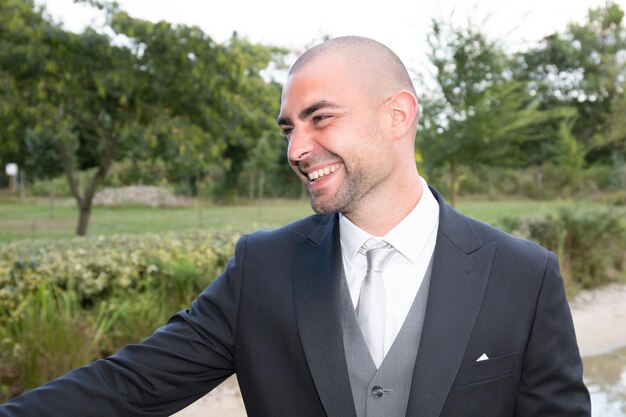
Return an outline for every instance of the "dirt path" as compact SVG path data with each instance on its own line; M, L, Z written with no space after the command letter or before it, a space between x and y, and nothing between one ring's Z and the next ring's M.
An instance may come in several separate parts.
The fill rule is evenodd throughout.
M573 318L579 345L582 356L592 356L608 352L626 346L626 284L612 284L597 290L586 291L574 299L571 304Z
M225 417L247 417L237 382L235 376L228 379L217 388L208 394L186 408L170 417L204 417L208 416Z
M608 352L618 348L626 346L626 284L612 284L603 288L582 293L571 302L572 313L580 349L583 356L592 356ZM232 377L215 390L172 417L193 417L208 416L231 417L247 417L235 377Z

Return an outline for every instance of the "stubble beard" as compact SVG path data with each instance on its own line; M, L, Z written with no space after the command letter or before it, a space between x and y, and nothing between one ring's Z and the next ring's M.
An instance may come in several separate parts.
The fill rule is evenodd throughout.
M314 192L309 189L310 197L310 203L313 210L317 213L323 215L334 213L348 214L352 212L357 208L358 202L365 192L367 187L365 175L361 172L351 173L346 172L343 183L335 194L331 196L325 196L322 190L317 197Z

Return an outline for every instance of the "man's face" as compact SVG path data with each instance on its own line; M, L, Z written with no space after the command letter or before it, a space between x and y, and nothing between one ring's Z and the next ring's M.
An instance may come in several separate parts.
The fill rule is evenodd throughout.
M296 174L309 188L312 208L317 212L323 214L334 212L350 213L358 209L363 200L381 185L388 174L388 169L386 146L380 126L380 111L382 103L365 93L363 85L339 57L326 56L318 58L290 76L283 90L280 113L278 123L289 142L288 153L289 163Z

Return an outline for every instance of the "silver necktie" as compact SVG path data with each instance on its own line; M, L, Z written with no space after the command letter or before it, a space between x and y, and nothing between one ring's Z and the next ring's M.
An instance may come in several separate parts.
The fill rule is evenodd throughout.
M373 360L378 369L384 358L384 343L386 310L385 291L382 272L386 264L395 252L394 248L385 241L375 242L370 238L362 247L360 252L365 253L367 260L367 271L361 287L356 311L358 323Z

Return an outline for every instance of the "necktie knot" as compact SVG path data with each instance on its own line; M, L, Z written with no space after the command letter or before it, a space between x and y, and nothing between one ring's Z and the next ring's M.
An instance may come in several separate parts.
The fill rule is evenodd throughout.
M367 261L367 272L382 272L388 262L396 250L389 244L385 241L374 242L371 238L362 246L362 250L365 254Z

